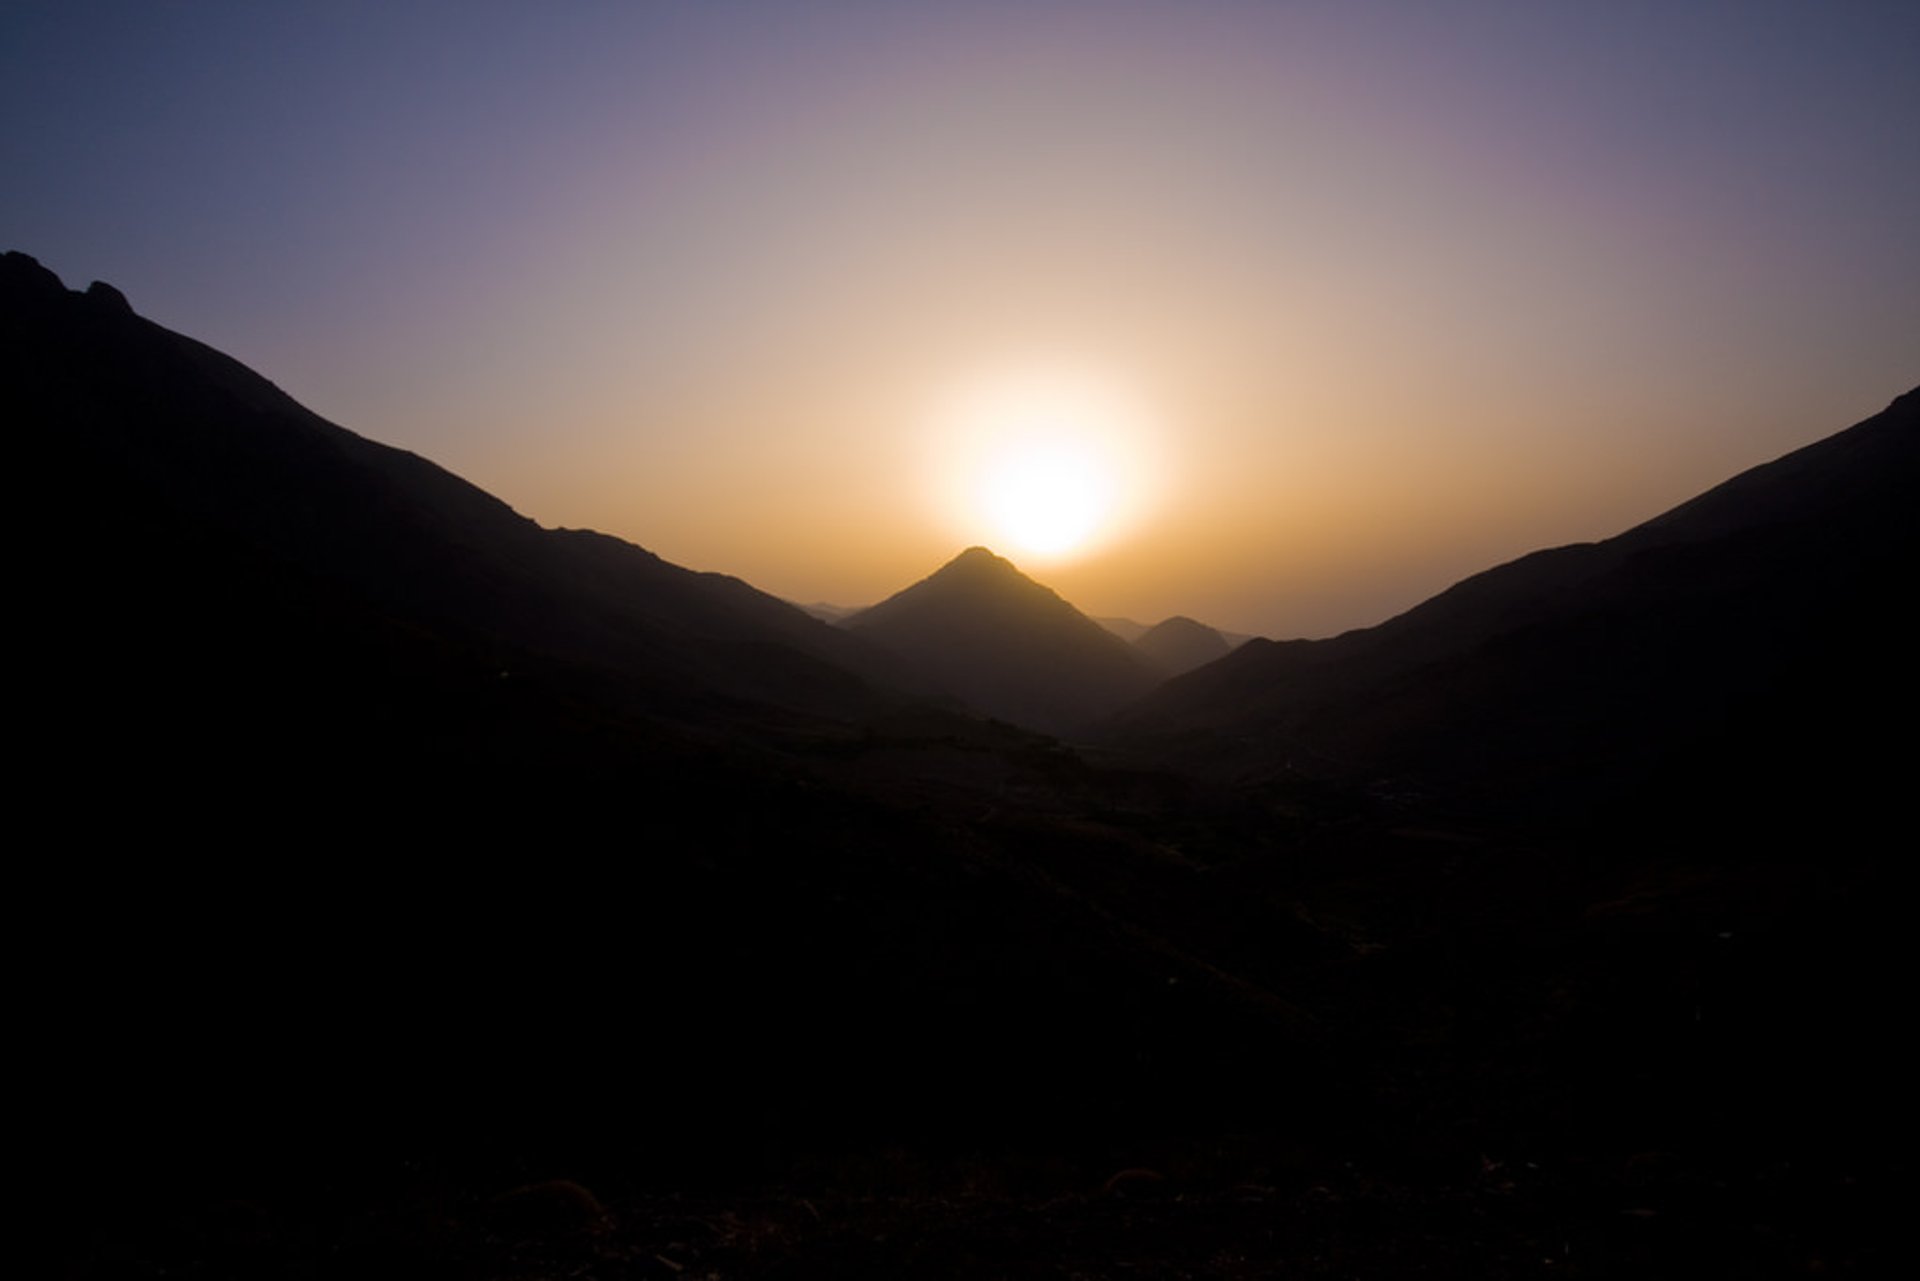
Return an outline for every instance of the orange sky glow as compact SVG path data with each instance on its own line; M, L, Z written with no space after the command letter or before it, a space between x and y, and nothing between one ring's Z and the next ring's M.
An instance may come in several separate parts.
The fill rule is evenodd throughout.
M1612 535L1728 476L1871 414L1920 377L1916 21L1891 9L1188 4L744 4L501 12L419 6L397 15L127 7L119 24L39 16L9 37L3 106L16 125L0 191L0 246L31 252L72 281L112 280L150 317L230 351L342 426L432 457L545 524L604 529L696 569L725 571L793 600L867 604L925 575L969 543L992 545L1089 612L1152 622L1175 613L1270 636L1319 635L1380 621L1469 573L1538 547ZM1014 454L1067 486L1052 503L996 471Z

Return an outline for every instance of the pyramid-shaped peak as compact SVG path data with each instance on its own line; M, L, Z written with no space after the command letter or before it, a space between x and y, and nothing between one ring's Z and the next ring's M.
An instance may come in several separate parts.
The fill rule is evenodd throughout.
M968 548L932 574L841 624L892 651L923 674L929 684L949 691L978 712L1049 732L1066 732L1085 725L1145 692L1162 674L1150 663L1054 592L984 546Z
M963 550L937 572L935 576L948 573L978 574L992 572L1024 576L1012 562L998 555L986 547L977 545Z
M930 575L850 620L853 625L865 625L905 610L962 608L966 610L1025 611L1036 608L1077 613L1051 590L1024 574L1016 565L981 545L967 548Z
M1008 559L983 546L977 546L966 549L933 573L924 581L976 586L982 588L1021 584L1037 587L1041 584Z

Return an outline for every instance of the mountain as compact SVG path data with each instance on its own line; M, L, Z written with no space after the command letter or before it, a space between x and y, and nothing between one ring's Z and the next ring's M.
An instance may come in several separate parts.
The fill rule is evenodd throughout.
M552 676L547 693L664 722L703 723L729 715L858 715L887 705L888 660L856 639L730 576L685 570L623 541L587 531L543 529L491 496L418 456L372 442L321 419L236 361L137 316L110 286L72 293L30 257L12 252L0 260L0 339L5 343L7 413L16 447L59 486L34 497L48 508L42 530L60 555L42 563L43 612L62 662L90 673L76 694L141 725L196 725L211 750L302 722L295 751L320 769L367 751L360 726L383 723L391 737L445 740L426 690L484 692L481 703L514 701L502 691ZM428 769L438 753L420 749L414 767Z
M1121 718L1116 738L1236 772L1298 772L1324 777L1382 777L1506 798L1506 804L1613 808L1635 797L1704 810L1767 790L1811 814L1832 795L1870 796L1895 785L1900 766L1867 732L1868 718L1904 725L1916 709L1916 682L1898 602L1919 558L1920 390L1854 427L1750 471L1613 539L1538 552L1473 577L1387 623L1322 641L1252 642L1215 665L1170 682Z
M1181 674L1225 656L1232 648L1219 631L1184 616L1173 616L1143 633L1133 641L1134 648L1160 669L1171 675Z
M847 631L888 649L928 683L953 692L976 712L1051 733L1071 734L1149 690L1161 678L1151 665L1110 632L985 547L967 549L929 577L843 622Z
M1137 641L1152 628L1131 618L1108 616L1094 618L1100 625L1129 643ZM1210 627L1226 641L1228 649L1234 649L1256 638L1253 634L1226 631Z
M1342 785L1237 787L1059 743L887 693L930 654L969 644L1064 684L1115 653L1063 601L980 549L876 611L875 638L829 630L733 579L683 570L603 535L542 529L433 464L326 424L233 360L138 318L108 286L73 294L25 257L0 258L0 400L14 450L17 811L15 951L28 962L11 1024L42 1126L24 1149L26 1248L73 1276L507 1276L662 1269L732 1276L989 1274L1015 1259L1221 1276L1274 1271L1392 1273L1419 1257L1448 1275L1511 1276L1569 1256L1632 1275L1753 1274L1883 1257L1904 1249L1903 1046L1905 887L1896 839L1848 840L1858 801L1805 784L1810 760L1879 758L1891 818L1904 802L1911 699L1903 630L1867 610L1911 581L1910 463L1878 428L1653 522L1644 549L1551 553L1490 574L1373 636L1320 644L1333 723L1305 723L1445 778L1414 713L1517 717L1516 696L1542 696L1526 741L1545 760L1593 735L1553 701L1612 662L1639 672L1729 611L1718 658L1735 692L1785 644L1806 675L1773 680L1783 721L1734 720L1700 742L1777 744L1782 725L1826 733L1737 799L1766 821L1811 795L1827 822L1742 844L1644 820L1606 848ZM1271 770L1288 689L1229 681L1203 717L1136 743ZM1174 682L1191 692L1300 648L1260 644ZM893 630L914 638L900 660L870 641ZM1642 624L1646 654L1613 644Z
M1311 1030L1273 993L1216 971L1206 933L1163 904L1194 876L1188 859L1108 820L1171 781L1109 780L1049 741L889 691L917 677L878 647L723 575L690 572L604 534L542 528L435 464L329 424L232 359L139 317L110 286L74 292L24 254L0 256L0 395L26 517L12 599L22 685L13 725L25 759L14 776L30 818L68 844L22 865L15 889L40 907L17 933L22 951L61 962L23 1003L39 1099L68 1120L43 1182L74 1207L136 1187L214 1194L228 1186L319 1185L422 1159L487 1179L603 1161L628 1178L745 1171L770 1144L884 1144L918 1136L1101 1135L1123 1112L1135 1126L1217 1108L1226 1079L1255 1111L1275 1078L1311 1074ZM989 614L1020 590L968 597ZM166 1045L130 1069L121 1048Z

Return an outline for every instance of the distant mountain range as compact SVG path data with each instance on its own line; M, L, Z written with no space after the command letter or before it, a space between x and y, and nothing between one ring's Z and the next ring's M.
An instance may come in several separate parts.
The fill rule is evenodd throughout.
M297 720L305 729L288 749L332 768L365 755L360 726L385 725L384 748L423 767L504 741L489 733L446 737L445 702L575 718L586 708L621 709L677 736L805 718L858 721L926 699L1056 734L1080 735L1099 722L1109 742L1216 768L1337 778L1396 776L1435 785L1597 796L1693 772L1717 779L1856 768L1840 707L1912 705L1895 600L1915 558L1916 393L1855 428L1744 475L1609 541L1541 552L1471 578L1394 620L1325 641L1231 641L1192 619L1096 622L983 547L968 550L925 580L832 625L724 575L686 571L622 541L586 531L544 530L434 464L332 426L229 358L139 318L109 285L74 294L28 256L0 258L15 421L35 424L26 448L83 503L58 525L64 552L88 572L47 576L61 659L94 674L74 696L141 727L197 726L204 744L233 743ZM135 636L142 664L123 661Z
M626 542L588 531L546 530L423 458L371 442L322 420L231 359L138 317L108 285L73 294L28 256L0 258L15 406L52 474L81 478L91 517L65 532L69 550L93 567L85 583L56 576L48 583L71 630L63 655L96 673L85 694L145 725L199 724L211 744L265 733L259 718L306 725L298 750L328 767L361 755L358 726L385 724L387 742L423 770L445 753L399 748L411 734L446 747L440 704L421 691L496 704L503 694L619 709L679 733L807 716L855 720L928 699L1054 733L1077 732L1143 694L1163 677L1226 649L1214 634L1182 619L1132 648L982 548L883 603L826 622L725 575L686 571ZM151 664L174 678L154 683L116 661L129 618L169 619L167 630L142 637Z
M1224 633L1184 616L1174 616L1152 626L1122 617L1092 617L1093 621L1131 645L1165 676L1179 674L1213 660L1256 637L1241 633ZM840 624L860 614L866 607L850 607L821 602L799 605L807 613L828 622Z

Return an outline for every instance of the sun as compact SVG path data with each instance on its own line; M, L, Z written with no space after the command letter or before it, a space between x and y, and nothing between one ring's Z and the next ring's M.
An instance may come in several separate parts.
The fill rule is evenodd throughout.
M1013 444L1002 456L990 463L981 475L979 500L985 515L1013 550L1052 559L1067 555L1096 535L1112 510L1116 486L1104 459L1075 441L1042 440Z
M1008 370L971 380L944 401L937 421L935 465L949 518L965 541L983 542L1028 561L1057 563L1075 558L1110 539L1141 513L1150 489L1147 417L1138 401L1121 394L1115 383L1081 372L1058 368Z

